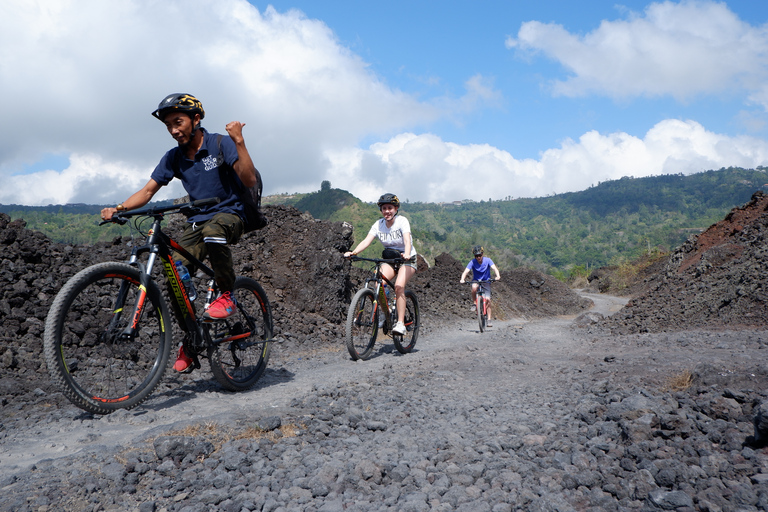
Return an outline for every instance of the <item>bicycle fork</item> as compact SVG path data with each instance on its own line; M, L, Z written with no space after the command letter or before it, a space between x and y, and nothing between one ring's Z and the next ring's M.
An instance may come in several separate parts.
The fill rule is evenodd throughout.
M146 272L140 272L139 291L134 304L130 322L117 337L122 340L132 340L135 338L139 323L141 319L147 297L147 288L149 281L149 274ZM128 281L122 280L113 309L113 315L109 327L110 332L117 327L124 312L125 303L131 285ZM133 253L128 263L142 267ZM150 265L154 255L150 254Z
M396 299L393 299L393 303L391 305L388 297L387 297L383 283L380 282L376 284L378 289L375 294L378 298L375 302L374 314L373 315L374 321L376 318L376 313L380 310L384 320L382 327L386 334L392 329L394 320L393 316L396 311Z
M482 294L483 295L479 295L479 301L482 307L481 311L483 315L483 316L487 316L487 311L488 299Z

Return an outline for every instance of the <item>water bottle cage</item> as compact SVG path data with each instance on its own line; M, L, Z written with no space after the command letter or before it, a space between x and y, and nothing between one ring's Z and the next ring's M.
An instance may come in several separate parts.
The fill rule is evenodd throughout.
M194 301L197 297L197 293L188 270L180 261L176 262L177 271L179 275L181 281L184 286L190 301Z

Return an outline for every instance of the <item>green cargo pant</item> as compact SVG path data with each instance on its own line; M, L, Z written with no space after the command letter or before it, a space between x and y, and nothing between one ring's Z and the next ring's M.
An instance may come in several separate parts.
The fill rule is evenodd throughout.
M228 244L234 244L238 242L243 232L244 226L242 220L237 215L226 213L219 213L209 220L201 223L188 223L178 242L194 256L201 261L208 255L210 265L214 271L214 277L221 292L233 291L235 277L232 254ZM174 260L181 260L191 273L195 271L190 262L184 258L180 254L174 253Z

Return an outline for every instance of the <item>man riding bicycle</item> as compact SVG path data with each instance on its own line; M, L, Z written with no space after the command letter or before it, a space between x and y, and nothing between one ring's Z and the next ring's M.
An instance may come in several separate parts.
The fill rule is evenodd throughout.
M175 177L180 179L191 201L218 196L220 203L202 208L200 212L190 217L178 242L194 256L202 261L208 255L221 295L210 305L203 317L212 320L225 319L234 313L236 304L231 294L235 279L234 265L229 244L237 243L243 232L245 213L237 191L256 185L256 170L245 144L242 131L245 124L235 120L226 125L227 137L207 132L200 124L205 115L201 102L191 94L173 93L163 99L152 115L164 123L168 132L179 144L164 155L144 187L113 208L104 208L101 213L102 219L109 221L116 212L139 208L147 204L158 191ZM181 372L189 368L193 361L180 346L174 369ZM189 267L190 262L178 254L174 254L174 259Z
M482 246L476 244L473 249L474 258L469 262L461 277L460 282L464 283L467 276L471 270L473 274L472 281L487 281L482 283L473 283L471 291L472 305L471 309L476 310L476 294L479 286L482 286L483 292L487 299L487 315L488 319L486 325L490 327L492 318L491 309L491 296L490 275L491 268L495 272L496 276L495 280L499 282L501 278L499 270L492 260L488 257L484 257L484 250Z

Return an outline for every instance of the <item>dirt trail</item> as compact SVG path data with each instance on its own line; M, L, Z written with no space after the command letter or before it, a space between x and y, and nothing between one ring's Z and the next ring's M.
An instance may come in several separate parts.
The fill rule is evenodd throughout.
M319 349L307 350L281 350L282 344L274 344L268 370L258 386L245 394L222 392L203 362L205 369L188 376L175 375L170 369L164 378L178 380L178 387L167 392L154 395L138 408L105 416L93 416L83 412L59 396L47 416L33 425L6 431L0 446L0 471L28 466L43 459L62 457L83 451L130 447L148 437L193 423L232 421L243 410L263 410L263 416L279 415L287 409L291 401L309 392L316 386L333 386L354 383L374 374L411 371L420 368L457 373L469 371L466 378L488 387L496 380L513 376L527 383L542 376L540 368L568 369L590 359L592 348L576 337L570 326L574 316L529 321L518 318L497 322L482 335L471 317L445 329L434 330L420 337L414 353L403 356L396 352L391 343L378 344L373 357L367 361L351 362L342 340ZM586 293L596 303L594 311L606 314L618 310L627 299ZM509 374L501 375L482 369L500 358L509 359Z
M495 322L493 327L481 334L475 320L467 319L446 328L432 331L419 339L415 352L404 356L397 353L391 343L378 344L373 357L367 361L351 362L342 341L314 350L283 350L281 344L274 345L268 371L258 386L247 393L223 393L206 369L184 377L169 371L165 379L178 380L178 387L152 397L139 408L106 416L94 416L81 412L61 397L43 421L5 432L0 449L0 471L20 469L46 458L57 458L85 451L126 449L156 435L192 424L211 422L224 424L235 421L242 411L259 411L262 417L289 413L291 401L308 393L316 387L341 387L379 375L429 370L484 393L517 385L525 387L587 386L602 379L610 379L628 385L646 385L658 390L677 373L704 363L743 369L765 354L759 349L768 335L763 332L691 332L687 333L621 336L597 334L573 326L574 315L529 321L521 318ZM604 295L582 293L596 304L591 312L609 315L619 310L628 299Z

